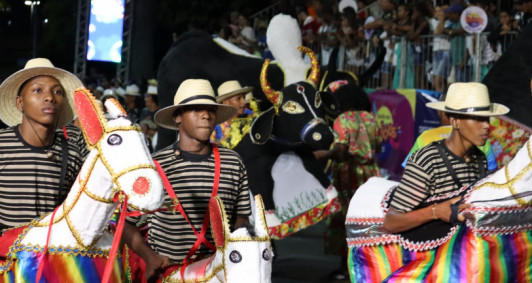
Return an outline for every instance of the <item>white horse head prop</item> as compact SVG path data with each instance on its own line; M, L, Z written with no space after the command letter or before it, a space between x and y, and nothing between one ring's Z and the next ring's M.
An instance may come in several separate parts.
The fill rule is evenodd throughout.
M158 209L163 203L164 189L147 147L139 126L131 123L126 117L126 113L116 100L110 99L105 102L110 118L108 122L100 107L87 89L77 89L74 95L76 109L78 113L84 136L90 151L82 168L66 199L56 210L54 214L50 214L33 221L16 237L11 236L12 244L7 255L7 265L0 264L0 273L10 270L12 263L16 262L14 269L15 276L26 276L25 272L34 271L27 276L35 276L35 269L27 269L34 266L46 246L49 254L48 262L54 262L56 255L65 258L77 257L97 267L99 263L93 263L103 258L105 260L110 249L113 237L106 229L118 201L127 197L130 208L146 211ZM49 276L63 282L77 281L76 277L69 277L74 273L99 272L98 269L83 268L73 271L73 265L66 271L54 273L53 269L62 265L54 265L54 268L44 268L55 275L43 275L43 279ZM31 252L30 259L20 259L17 252L27 252ZM103 274L98 274L90 278L101 278ZM13 232L8 230L4 236ZM23 261L28 260L25 267Z
M87 160L93 160L95 167L104 166L103 178L106 184L97 192L92 191L98 196L107 200L120 192L126 195L130 206L137 209L145 211L155 210L162 205L164 190L162 183L155 167L140 127L127 119L127 113L117 101L113 99L106 100L105 105L108 111L109 121L106 121L102 112L98 107L94 107L94 99L82 91L78 91L75 95L76 107L87 143L91 152ZM108 186L112 185L111 191ZM83 169L81 173L86 173Z
M531 136L527 142L518 152L512 160L504 167L488 177L473 185L473 189L466 202L471 203L484 203L474 206L481 206L488 205L489 200L499 199L496 205L500 206L503 205L507 206L520 205L531 205L532 195L526 195L525 192L532 191L532 153Z
M532 149L531 136L524 146L519 150L514 158L507 165L491 175L471 185L472 188L465 197L465 203L469 203L473 204L472 208L467 209L463 212L468 216L468 224L477 234L488 235L502 233L513 233L522 231L532 229L532 217L529 212L532 208Z
M265 219L264 207L261 195L255 197L255 218L254 227L241 227L230 233L229 226L222 201L217 197L211 200L209 207L211 224L211 228L217 250L215 254L209 257L196 262L190 265L186 266L184 273L184 280L181 276L181 267L173 271L163 282L226 282L231 283L246 282L253 282L262 283L271 282L271 273L273 253Z

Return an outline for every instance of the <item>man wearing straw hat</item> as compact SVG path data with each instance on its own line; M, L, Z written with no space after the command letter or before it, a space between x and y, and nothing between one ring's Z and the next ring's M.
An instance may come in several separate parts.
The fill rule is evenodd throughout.
M234 117L222 123L215 126L214 131L211 136L211 140L228 148L233 148L239 142L228 144L224 143L229 135L232 125L233 118L244 118L252 113L246 106L247 103L245 97L249 93L253 90L253 87L242 87L237 80L231 80L223 83L219 86L218 91L217 102L237 108L238 110Z
M131 84L126 87L124 102L126 112L129 119L134 123L138 123L139 121L140 114L141 110L139 107L140 101L140 96L141 96L139 87L135 84Z
M8 77L0 86L0 119L10 127L0 130L0 192L0 229L17 226L24 224L39 216L52 211L65 197L79 172L88 151L81 131L71 124L64 126L74 118L73 96L75 89L82 86L81 81L71 73L53 66L49 60L44 58L36 58L28 61L24 68Z
M385 229L391 233L397 233L409 230L437 220L452 224L465 219L458 213L469 205L459 204L461 197L461 188L484 176L487 168L486 156L476 147L485 144L488 138L490 125L488 117L507 114L509 110L506 106L495 103L490 103L487 87L482 83L455 83L449 86L445 102L433 102L427 103L428 107L445 112L453 129L449 138L431 143L415 152L408 161L402 178L399 185L393 194L389 202L390 209L385 217L384 224Z
M209 138L215 125L223 122L235 116L237 109L231 106L217 103L211 84L207 80L197 79L190 79L184 81L179 87L174 98L174 105L159 110L155 115L155 122L162 127L179 131L177 141L152 156L160 163L166 174L178 199L183 206L185 213L200 236L196 235L183 215L169 211L160 211L148 216L148 246L144 243L140 234L132 225L126 225L124 236L126 242L147 264L145 275L148 279L169 260L176 263L190 262L192 255L212 254L212 237L208 223L204 223L209 201L212 196L218 195L224 203L227 215L231 216L230 222L234 227L248 222L248 218L251 213L247 175L246 169L238 154L233 151L210 143ZM165 201L171 203L170 197L167 193ZM219 173L214 169L219 163ZM201 236L201 232L208 231Z
M153 79L148 81L148 86L146 94L144 99L145 105L140 114L140 119L141 121L145 119L151 120L151 121L155 120L153 118L155 114L159 109L158 104L157 81Z

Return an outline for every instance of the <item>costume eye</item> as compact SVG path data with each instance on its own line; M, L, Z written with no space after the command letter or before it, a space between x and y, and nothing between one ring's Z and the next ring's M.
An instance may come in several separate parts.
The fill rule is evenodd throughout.
M282 110L285 112L291 114L300 114L305 112L304 108L298 103L293 101L287 101L284 105L283 103Z
M265 248L262 254L263 259L267 261L269 261L271 258L271 253L270 249L266 248L266 250Z
M321 106L322 100L321 101L321 96L320 92L316 92L315 103L315 108L319 108Z
M109 145L115 146L116 145L120 145L122 143L122 139L120 135L116 134L113 134L109 136L107 141Z
M234 250L230 253L229 257L230 261L234 263L238 263L242 261L242 257L240 253L238 251Z

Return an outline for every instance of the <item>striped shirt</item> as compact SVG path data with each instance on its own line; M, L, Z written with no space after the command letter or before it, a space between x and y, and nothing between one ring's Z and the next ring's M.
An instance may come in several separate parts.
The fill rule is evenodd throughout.
M483 153L476 147L472 147L470 155L471 161L467 164L464 159L457 156L448 149L444 141L438 141L432 143L427 146L420 149L413 154L407 163L403 176L390 202L390 207L403 212L411 211L418 208L420 204L430 197L437 196L442 196L449 192L453 192L460 189L453 179L446 166L444 161L437 148L436 143L440 143L442 145L450 163L460 183L464 186L466 186L478 179L480 176L477 160L482 157L484 168L488 167Z
M62 140L65 136L62 129L57 130L50 150L54 153L54 158L48 158L46 154L47 147L39 147L30 145L23 140L17 126L0 129L0 227L4 228L22 225L43 214L53 211L57 204L61 171ZM68 163L62 192L58 199L63 199L69 191L77 176L88 152L82 133L77 127L69 124L67 127Z
M153 154L153 158L158 161L165 172L187 216L194 226L199 234L213 188L214 172L214 155L212 151L204 156L181 151L173 144L160 151ZM197 238L193 232L191 227L181 214L167 211L154 213L147 216L148 226L148 243L151 248L160 255L167 256L174 262L181 262L185 257ZM238 154L231 150L219 146L221 166L218 194L224 204L229 223L235 223L237 217L247 217L251 214L250 199L246 169ZM196 254L203 253L210 253L208 248L202 244ZM206 238L213 244L212 234L209 227L206 233ZM165 202L170 203L170 197L165 193ZM175 149L179 150L180 154L176 156ZM129 218L130 223L138 220Z
M452 126L439 126L441 127L430 129L425 131L418 137L414 143L414 145L405 159L401 165L405 167L408 160L412 154L419 149L435 141L446 139L451 135L452 130ZM497 161L489 140L482 146L477 147L486 155L488 166L488 171L495 171L498 167Z

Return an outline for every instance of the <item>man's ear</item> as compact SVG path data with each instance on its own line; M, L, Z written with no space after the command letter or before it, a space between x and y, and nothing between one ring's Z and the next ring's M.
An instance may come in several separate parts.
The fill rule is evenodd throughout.
M178 115L174 117L174 120L177 126L178 125L181 123L181 115Z
M450 122L452 127L455 129L459 129L459 121L456 117L452 116L450 117L449 118Z
M19 111L23 113L24 112L23 105L22 101L21 96L17 96L16 99L16 106Z

